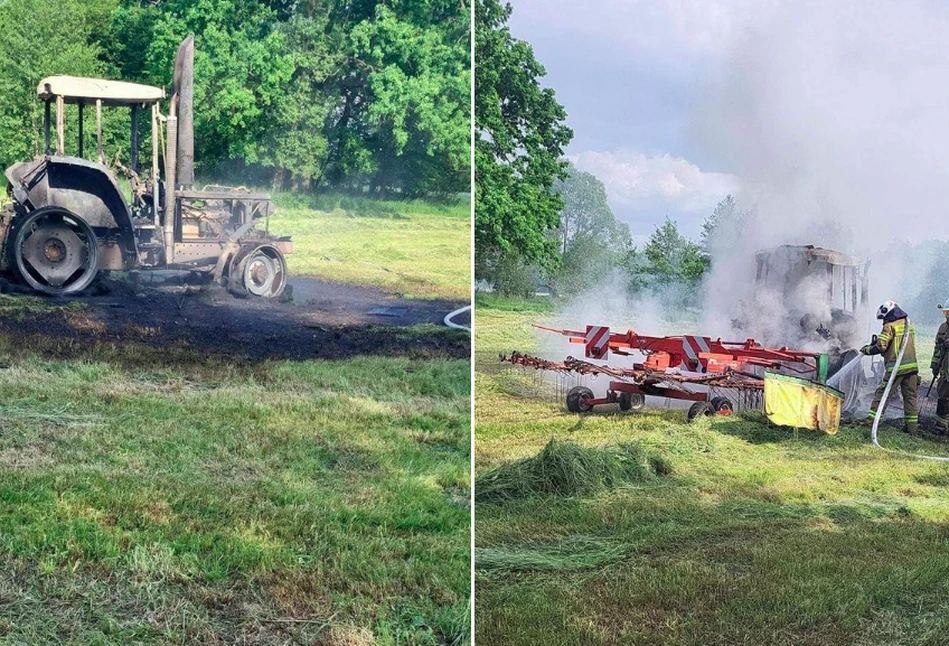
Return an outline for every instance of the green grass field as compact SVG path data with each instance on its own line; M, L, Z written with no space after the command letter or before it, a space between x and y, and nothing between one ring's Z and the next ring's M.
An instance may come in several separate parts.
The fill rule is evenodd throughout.
M387 291L412 298L430 298L466 301L470 299L471 226L469 201L448 205L437 205L416 201L399 201L383 202L335 196L309 198L280 193L275 199L277 210L270 222L271 231L282 235L293 234L295 250L288 260L291 273L317 276L327 280L379 287Z
M217 644L367 646L470 644L470 362L441 351L438 338L463 333L427 325L405 329L405 357L372 354L374 328L364 328L359 354L345 360L253 361L187 347L103 340L85 346L74 339L32 332L28 342L14 332L0 335L0 644ZM311 222L312 211L288 210L280 224L297 238L296 271L301 271L326 226L335 244L356 244L344 226L363 224L364 245L393 245L386 232L406 226L412 233L397 243L406 259L426 257L426 273L408 273L385 288L417 287L416 297L467 297L468 265L452 255L427 257L444 231L450 232L446 245L466 249L468 219L435 208L425 217L357 219L342 213ZM41 315L82 317L89 305L0 294L0 317L19 322ZM368 265L352 262L329 277L373 284L379 278Z
M51 338L40 347L23 348L16 338L0 335L0 556L0 644L285 644L443 644L467 642L469 578L469 362L462 360L362 357L345 361L236 363L228 357L103 343L78 354L70 343ZM54 359L60 347L69 359Z
M552 438L592 448L610 448L631 442L638 452L662 459L662 475L644 473L590 493L567 495L545 494L503 501L478 499L476 518L476 632L478 645L552 644L732 645L949 644L949 556L949 464L896 457L871 447L868 430L845 425L836 436L772 427L761 414L705 419L687 426L683 410L648 409L638 414L604 412L581 417L564 411L562 404L540 396L531 375L497 368L497 352L534 349L536 340L528 325L551 314L510 307L476 310L476 473L481 477L493 469L538 454ZM906 437L891 426L881 431L883 445L926 454L949 455L949 445ZM930 330L920 329L918 345L926 365L931 348Z

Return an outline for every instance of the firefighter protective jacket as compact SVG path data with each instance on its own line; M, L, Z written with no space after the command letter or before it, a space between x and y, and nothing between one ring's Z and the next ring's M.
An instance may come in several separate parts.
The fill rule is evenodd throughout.
M903 318L884 323L882 331L878 336L875 347L884 358L887 376L893 370L907 327L907 318ZM901 361L896 374L909 374L918 372L918 366L915 348L915 326L909 326L909 338Z
M931 368L935 376L949 379L949 361L946 360L948 354L946 345L949 340L949 321L944 321L939 328L936 337Z

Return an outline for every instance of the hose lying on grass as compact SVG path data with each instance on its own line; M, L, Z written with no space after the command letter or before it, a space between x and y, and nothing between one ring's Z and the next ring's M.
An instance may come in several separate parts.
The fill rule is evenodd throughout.
M451 312L445 316L443 321L445 325L451 328L464 330L470 332L471 332L470 327L455 323L451 319L455 317L455 316L471 309L472 305L468 305Z
M475 484L476 499L483 502L497 502L529 497L535 495L552 495L564 497L592 494L628 483L643 481L656 476L669 474L672 470L670 465L662 456L646 454L636 443L626 443L604 447L585 447L572 442L552 439L537 455L504 464L478 477Z

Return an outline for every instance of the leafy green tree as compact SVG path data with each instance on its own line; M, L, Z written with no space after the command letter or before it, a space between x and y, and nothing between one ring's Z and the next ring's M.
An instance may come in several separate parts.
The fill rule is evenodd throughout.
M151 47L153 27L161 14L155 4L144 4L137 2L124 2L114 9L110 16L110 27L104 54L116 70L120 78L132 81L149 82L153 79L149 78L147 57Z
M117 78L170 87L174 56L181 39L195 33L195 140L198 171L206 177L220 174L229 181L239 171L243 181L272 181L274 188L368 190L378 195L421 196L470 190L470 6L463 0L210 0L9 0L0 3L5 58L0 68L0 84L6 100L0 110L2 156L6 162L31 157L40 150L42 107L35 99L36 81L54 73ZM129 118L127 110L105 115L106 153L128 163ZM67 108L67 126L75 124L76 107ZM87 128L87 150L92 150L92 128ZM67 127L67 136L75 141L77 129ZM150 150L150 140L143 136L143 150Z
M657 226L644 247L644 253L647 264L644 272L652 278L653 287L661 288L677 283L691 288L697 285L708 266L708 261L699 245L680 234L676 223L667 217L662 225Z
M422 2L371 3L372 11L348 29L344 45L348 57L340 67L341 85L347 86L346 103L341 119L348 126L357 123L356 132L361 135L361 146L340 146L336 162L346 167L348 155L357 154L357 167L369 172L370 190L383 194L391 187L398 187L409 196L433 192L453 192L469 190L470 166L470 12L466 3L455 0L427 0ZM333 130L340 132L339 122Z
M729 228L731 223L740 217L736 201L730 193L717 204L712 214L705 219L702 224L702 231L700 235L700 244L706 256L711 256L711 248L717 240L723 228Z
M700 244L703 254L710 262L715 250L729 249L740 241L747 228L754 226L757 213L756 208L746 209L740 208L736 199L730 193L717 204L712 214L703 221L700 237Z
M619 269L625 269L634 251L628 226L616 219L609 206L605 186L592 174L579 170L570 164L567 178L556 183L554 189L563 201L559 227L554 230L560 245L561 262L553 277L554 284L560 294L574 294L594 286Z
M191 33L195 34L195 149L196 167L211 167L225 160L240 159L246 164L258 164L267 158L262 145L274 111L286 95L286 86L293 73L292 58L287 54L284 34L276 29L276 14L274 10L254 0L167 0L158 6L159 15L154 23L145 59L146 73L151 82L170 87L175 55L179 43Z
M4 168L12 163L31 159L43 151L43 106L36 96L37 83L43 77L55 74L100 75L108 69L101 59L102 49L92 40L93 24L88 18L84 4L75 0L52 0L40 3L28 0L9 0L0 5L0 48L3 52L0 62L0 93L3 97L0 107L0 163ZM77 128L66 127L70 138L68 147L74 151L77 140ZM74 108L67 115L67 127L75 124ZM69 29L64 29L63 16L69 16Z
M286 44L293 63L293 72L283 100L275 107L271 126L265 136L262 165L273 169L273 186L275 190L290 188L298 190L307 190L313 188L313 180L320 177L325 169L329 152L329 142L326 129L328 115L337 102L323 89L326 81L334 72L338 63L332 50L333 41L326 36L332 25L330 13L308 5L291 14L281 28L286 36Z
M907 294L907 306L914 320L934 325L941 323L944 319L943 314L937 309L937 305L946 304L949 299L949 263L945 262L949 254L949 242L937 240L930 240L904 250L905 256L905 266L915 266L922 269L915 282L907 281L905 288L912 291L913 287L919 292L915 294ZM930 339L925 343L931 343Z
M548 270L556 265L558 240L548 232L557 227L563 203L561 197L552 190L555 180L566 178L566 162L561 160L563 148L572 139L572 131L563 123L567 115L551 89L541 87L539 80L546 72L536 60L529 44L513 38L507 25L512 9L496 0L477 0L475 4L475 240L476 254L517 256L525 262ZM476 259L476 267L490 268L489 261Z
M494 257L489 260L490 266L489 279L496 291L501 295L522 298L533 298L538 289L541 278L541 274L536 266L528 264L521 258L514 254L504 254L494 249ZM481 255L481 258L490 257L491 252Z

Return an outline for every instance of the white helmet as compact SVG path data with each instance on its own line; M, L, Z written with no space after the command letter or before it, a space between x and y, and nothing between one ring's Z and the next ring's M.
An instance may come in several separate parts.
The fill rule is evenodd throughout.
M943 300L942 304L937 305L938 309L942 310L944 312L949 311L949 298Z
M898 307L897 303L891 300L887 300L878 308L876 318L882 320L892 310Z

